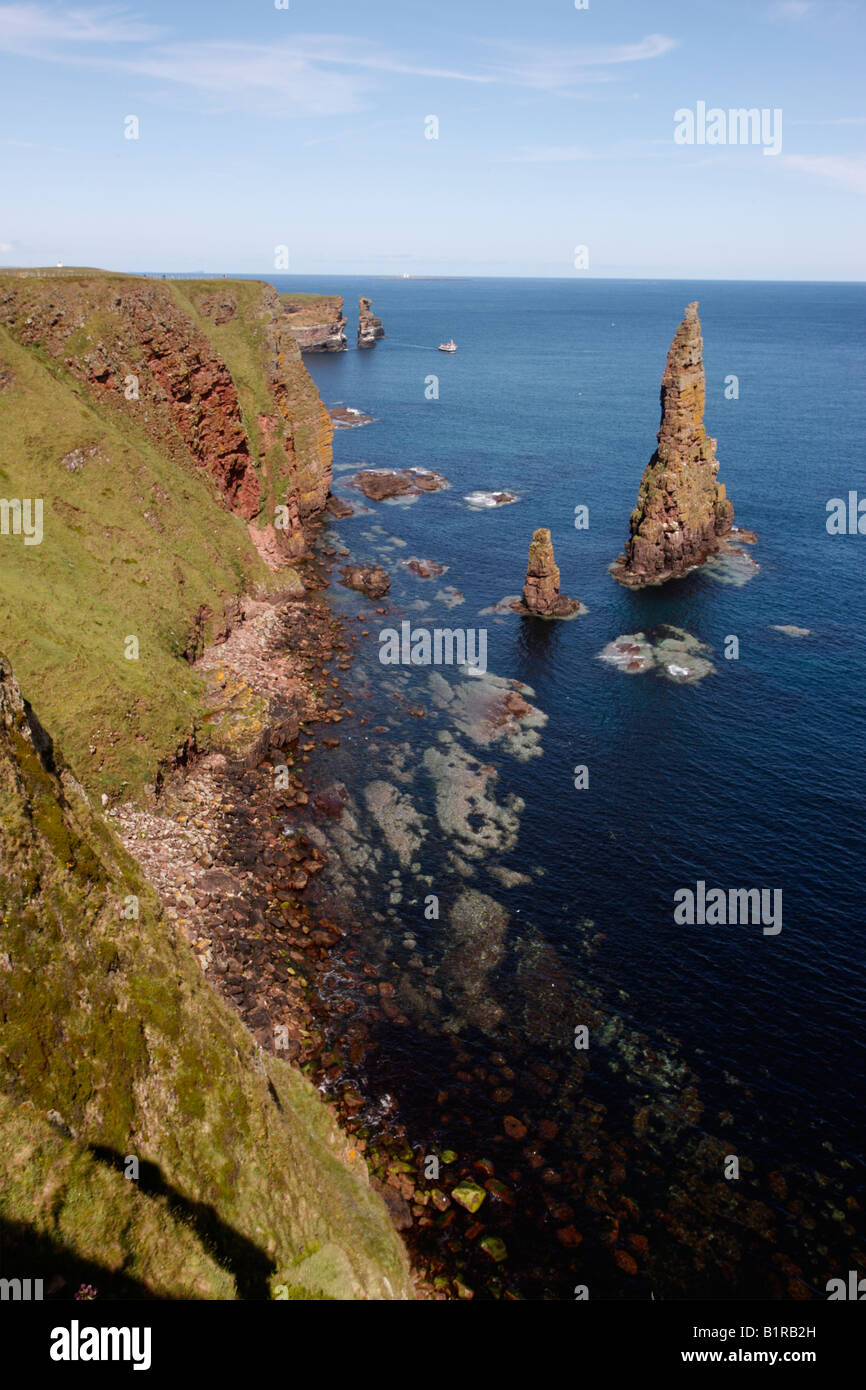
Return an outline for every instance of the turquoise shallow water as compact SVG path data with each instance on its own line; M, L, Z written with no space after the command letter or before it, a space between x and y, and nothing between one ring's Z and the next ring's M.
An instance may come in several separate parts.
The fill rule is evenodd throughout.
M397 786L424 824L421 847L401 865L374 815L360 831L383 855L354 873L355 910L365 913L364 950L392 973L406 1025L382 1025L366 1084L395 1096L419 1143L490 1152L502 1130L497 1054L519 1078L506 1108L527 1121L530 1147L543 1119L557 1127L536 1168L519 1144L496 1161L520 1172L518 1214L503 1212L509 1247L528 1292L588 1269L604 1296L789 1296L773 1252L785 1248L813 1294L860 1240L850 1198L859 1190L863 1061L863 681L866 669L861 609L864 537L827 535L826 501L865 484L863 465L864 286L698 282L281 280L275 285L344 295L352 343L357 295L370 294L388 336L375 350L305 358L326 402L362 408L376 423L335 435L336 488L350 498L354 465L435 468L452 486L407 505L377 505L333 528L354 557L383 562L393 576L389 618L372 617L349 683L364 691L366 727L345 727L343 745L318 775L343 780L364 810L364 777ZM636 594L615 585L606 568L622 548L641 473L655 445L660 377L672 333L690 299L700 300L707 374L707 417L738 524L756 531L758 572L746 585L719 583L705 574ZM376 659L378 625L407 618L430 625L487 625L489 670L525 682L544 716L539 755L522 761L500 743L478 747L432 697L428 671L383 668ZM450 744L495 770L494 801L518 807L515 842L461 870L435 798L443 794L424 752ZM630 676L597 659L609 641L663 624L685 629L710 647L715 672L691 686L654 674ZM530 536L537 525L551 527L564 590L586 603L588 614L558 625L478 613L521 586ZM673 921L673 892L696 885L782 889L783 931L769 937L756 925L680 926ZM604 1202L591 1200L594 1167L613 1213L612 1188L642 1214L631 1218L651 1249L637 1276L611 1258ZM495 898L509 914L500 950L471 973L488 928L476 922L463 937L448 914L467 887ZM743 1198L718 1185L719 1153L748 1156L750 1193L781 1222L782 1240L753 1244ZM511 489L517 504L479 512L463 500L474 489ZM440 580L417 580L398 561L415 554L449 567ZM584 1012L592 1015L590 1051L578 1057L571 1037ZM588 1127L592 1104L601 1106L604 1159L595 1155ZM496 887L491 862L527 874L529 883ZM587 1237L575 1253L555 1233L575 1223ZM355 595L333 590L345 613L373 611ZM425 893L440 896L442 922L424 920ZM554 1187L573 1212L570 1220L549 1214ZM611 1175L610 1145L622 1143L624 1177ZM454 585L466 601L451 610L435 595ZM589 507L589 530L573 528L576 505ZM447 358L434 345L453 334L460 352ZM575 765L589 767L589 788L574 789ZM436 1098L455 1084L466 1091L457 1105ZM803 639L777 632L775 623L811 629ZM739 399L724 398L729 374L739 378ZM739 660L723 657L730 636L739 638ZM689 1192L688 1220L670 1194ZM406 702L424 705L428 719L411 718ZM426 978L426 1000L404 982ZM813 1174L828 1174L832 1202ZM798 1204L818 1220L801 1226ZM713 1258L693 1259L708 1241Z

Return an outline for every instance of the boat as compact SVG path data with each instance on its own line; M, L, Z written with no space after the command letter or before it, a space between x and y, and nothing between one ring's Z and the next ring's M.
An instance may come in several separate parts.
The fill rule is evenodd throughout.
M453 339L445 343L441 343L437 349L442 352L453 353L457 352L457 346Z

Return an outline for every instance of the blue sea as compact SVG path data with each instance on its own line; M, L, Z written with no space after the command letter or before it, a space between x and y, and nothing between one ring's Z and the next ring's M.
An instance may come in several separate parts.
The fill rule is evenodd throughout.
M366 960L393 988L390 1012L363 1025L371 1049L358 1075L369 1133L397 1115L417 1153L455 1152L479 1183L495 1176L476 1223L505 1242L506 1260L490 1259L466 1212L436 1217L423 1237L481 1296L571 1299L579 1285L593 1298L823 1298L826 1280L857 1266L862 1196L864 711L863 536L827 534L827 501L865 487L866 287L850 284L474 279L458 281L275 277L275 287L345 296L350 351L304 358L326 404L362 410L374 423L334 435L335 491L362 511L331 526L325 543L389 570L392 590L375 604L333 583L330 595L357 637L355 666L345 676L357 717L341 725L341 749L317 757L318 784L348 797L349 819L322 822L356 934L333 989L352 999L352 971ZM661 375L673 333L689 301L699 300L707 378L706 419L738 525L757 533L750 569L706 571L638 593L618 586L607 569L623 548L641 474L655 447ZM453 668L389 668L378 662L379 632L408 618L414 625L487 628L489 672L529 688L524 697L541 716L527 742L477 738L469 679ZM678 925L673 894L696 886L782 890L782 931L765 935L760 924ZM522 588L531 534L549 527L564 590L588 610L569 622L481 612ZM600 659L604 647L625 634L664 638L668 624L705 644L713 670L695 683L670 680L663 666L637 675ZM350 481L359 467L433 469L449 481L447 490L389 503L367 502ZM388 335L371 352L354 350L358 295L369 295ZM474 491L510 490L516 503L485 510L465 501ZM400 562L414 555L448 567L439 578L421 579ZM463 792L482 845L456 832ZM453 335L459 352L447 357L435 345ZM574 527L577 506L588 507L588 527ZM424 915L431 894L440 916Z

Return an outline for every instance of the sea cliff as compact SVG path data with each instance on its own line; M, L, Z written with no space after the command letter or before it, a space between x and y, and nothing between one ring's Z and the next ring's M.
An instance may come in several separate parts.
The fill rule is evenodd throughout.
M406 1257L363 1160L305 1078L242 1022L245 1012L211 985L185 927L121 843L118 822L98 807L153 807L163 771L218 746L217 762L252 766L267 748L289 749L299 736L298 716L241 680L227 693L222 671L192 664L208 645L251 630L250 645L263 646L251 614L275 601L303 604L310 538L331 487L331 425L271 287L254 282L160 281L89 272L0 275L0 467L6 499L39 499L44 515L40 544L11 531L0 539L0 969L0 1165L6 1176L0 1197L5 1276L46 1277L53 1297L71 1298L79 1281L97 1286L100 1297L389 1299L412 1296ZM308 718L317 713L289 644L273 688L309 694Z
M343 298L336 296L296 293L284 293L280 297L286 317L287 325L300 350L304 352L335 352L345 350L347 346L346 327L347 321L343 314Z

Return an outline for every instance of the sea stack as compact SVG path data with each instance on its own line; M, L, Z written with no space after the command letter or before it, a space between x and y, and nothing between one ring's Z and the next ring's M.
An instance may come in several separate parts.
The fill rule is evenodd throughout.
M519 611L532 615L550 618L562 618L572 616L580 610L580 601L568 598L560 593L560 573L555 561L550 531L546 528L535 529L530 545L528 565Z
M385 333L380 319L372 314L371 307L371 299L362 296L359 301L359 324L357 344L358 348L364 349L374 347L377 340L385 337Z
M716 440L707 436L704 426L705 382L698 303L689 303L669 349L661 387L661 417L657 448L641 478L637 505L630 518L630 536L624 552L612 569L615 578L625 585L638 587L682 576L724 546L724 539L732 529L734 512L723 485L717 481Z

